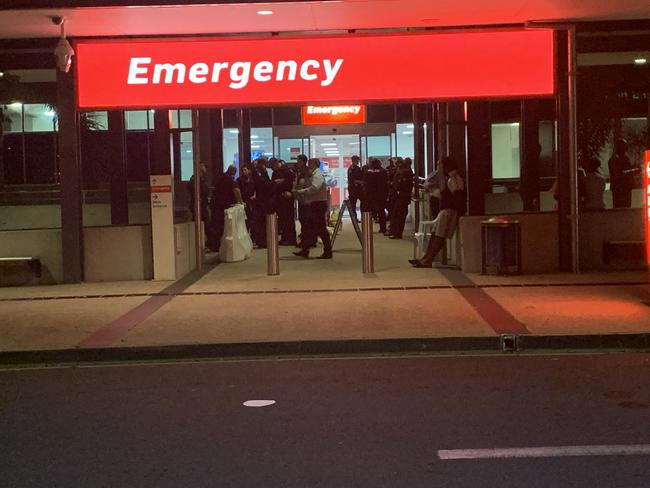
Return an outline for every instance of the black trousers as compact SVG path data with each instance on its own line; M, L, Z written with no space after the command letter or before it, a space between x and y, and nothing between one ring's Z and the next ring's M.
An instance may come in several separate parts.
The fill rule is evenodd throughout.
M281 241L285 243L294 244L296 243L296 233L294 215L294 199L286 199L282 198L277 204L278 224L278 229L281 236Z
M631 190L624 189L622 190L618 189L612 192L613 202L613 208L631 208Z
M390 227L391 235L398 237L402 237L403 232L408 211L408 207L410 202L410 198L407 199L403 198L395 198L393 201L393 206L390 213Z
M316 237L308 230L310 223L310 212L311 206L304 204L299 204L298 215L299 213L299 221L301 226L301 230L300 245L302 248L315 246L316 242Z
M327 209L327 201L314 202L306 206L300 207L308 209L306 217L307 223L307 228L303 230L301 245L302 249L309 250L311 243L315 243L318 237L322 240L324 247L324 254L331 254L332 251L330 235L327 229L326 215Z
M360 197L358 194L354 194L350 193L348 197L348 201L352 209L356 212L357 203L360 199Z
M267 246L266 237L266 217L268 206L255 201L253 205L251 232L251 237L255 245L263 248Z
M371 212L378 217L380 228L380 232L385 232L386 230L387 219L385 211L385 200L378 200L369 200L371 201L362 200L362 204L361 206L362 212Z

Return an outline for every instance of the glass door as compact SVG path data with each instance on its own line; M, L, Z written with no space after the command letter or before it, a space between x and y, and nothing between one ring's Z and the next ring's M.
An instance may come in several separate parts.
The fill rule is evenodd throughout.
M318 158L321 162L321 168L325 176L326 181L330 191L332 208L338 208L347 197L347 170L351 163L351 159L353 155L359 155L361 140L359 134L348 134L350 135L322 136L319 135L310 137L310 158Z
M278 158L283 160L288 163L295 163L298 155L305 153L305 149L302 138L280 138L278 142Z

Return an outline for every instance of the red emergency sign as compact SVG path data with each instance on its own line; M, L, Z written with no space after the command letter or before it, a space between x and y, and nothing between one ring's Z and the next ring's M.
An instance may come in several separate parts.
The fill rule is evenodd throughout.
M366 120L366 109L365 105L337 105L319 106L310 105L302 107L302 119L303 125L344 124L363 124Z
M163 39L129 40L82 40L75 43L79 109L153 107L238 106L261 104L332 102L339 103L365 101L451 99L549 96L554 94L554 31L543 30L505 30L476 32L385 34L308 37Z

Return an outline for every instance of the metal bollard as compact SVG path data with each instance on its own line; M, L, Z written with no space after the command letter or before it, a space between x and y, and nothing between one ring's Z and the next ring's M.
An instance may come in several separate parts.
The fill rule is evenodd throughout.
M271 276L280 275L279 266L279 256L278 233L278 219L276 213L266 215L267 266L267 275Z
M372 212L362 212L362 233L363 267L363 273L366 274L374 273L374 257L373 234L373 217Z

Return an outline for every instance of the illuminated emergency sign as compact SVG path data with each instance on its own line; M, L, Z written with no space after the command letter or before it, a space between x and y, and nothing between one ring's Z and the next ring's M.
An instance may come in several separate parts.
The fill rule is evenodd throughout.
M304 125L335 124L344 124L365 123L366 117L366 109L365 105L347 105L317 106L309 105L302 107L302 120Z
M648 263L650 264L650 150L646 150L644 160L644 170L645 208L646 241L646 258Z
M466 32L433 32L331 36L251 38L229 38L81 40L75 43L78 108L85 109L227 106L271 104L335 104L339 107L368 101L488 98L520 98L526 96L552 96L554 92L554 31L545 29L525 30L509 30Z

